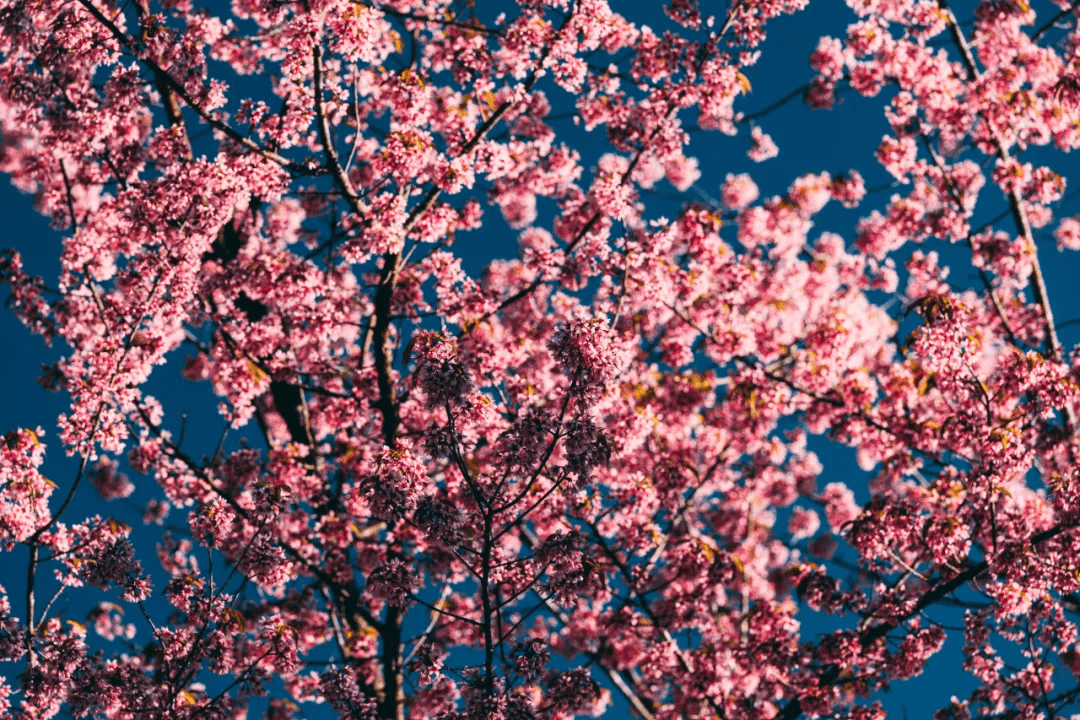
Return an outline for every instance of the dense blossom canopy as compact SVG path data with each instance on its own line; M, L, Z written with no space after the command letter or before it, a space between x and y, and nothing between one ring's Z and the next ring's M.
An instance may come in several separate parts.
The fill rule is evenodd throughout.
M765 198L751 173L729 173L713 202L687 200L710 155L707 130L741 137L752 161L787 152L743 106L770 21L803 10L807 0L670 1L656 30L633 17L633 5L599 0L517 0L499 14L454 0L239 0L202 9L189 0L0 0L0 166L64 237L60 277L43 281L15 250L0 254L0 275L18 319L64 354L39 380L71 400L56 429L12 429L0 438L0 671L0 715L25 718L304 718L510 720L632 715L657 720L884 716L880 691L917 674L949 642L961 647L973 691L940 698L937 718L1059 718L1080 711L1080 441L1077 424L1080 354L1060 342L1041 263L1080 251L1080 220L1059 212L1067 180L1050 166L1080 144L1080 1L983 0L960 20L945 0L850 0L808 60L814 79L795 99L817 109L877 97L890 129L873 157L895 180L886 201L854 171L793 176L786 194ZM216 447L195 447L145 385L163 372L215 396L226 430ZM486 257L483 273L454 240L483 231L517 239L517 258ZM866 476L827 472L816 449L828 441L852 447ZM830 201L859 215L847 236L813 227ZM76 478L46 478L45 443L80 460ZM126 517L133 493L150 485L152 501ZM977 224L976 203L1002 212Z

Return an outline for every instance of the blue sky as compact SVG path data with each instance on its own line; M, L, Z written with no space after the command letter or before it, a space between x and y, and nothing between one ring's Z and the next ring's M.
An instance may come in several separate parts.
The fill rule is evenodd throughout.
M758 121L780 147L780 156L759 165L746 159L747 132L732 138L715 133L695 132L689 153L699 158L703 176L686 199L714 196L726 173L751 172L765 197L783 192L799 174L860 170L869 187L882 189L868 197L860 209L846 210L833 203L819 218L811 237L825 229L839 233L850 242L858 219L902 188L888 189L892 179L873 161L873 151L888 128L880 109L888 95L869 100L847 92L832 111L810 111L798 98ZM0 433L16 427L44 427L50 451L44 472L66 491L77 465L64 455L55 436L56 416L66 408L66 395L43 392L35 382L42 364L59 358L60 348L46 349L8 313L0 313L0 337L6 352L0 353ZM813 77L806 60L822 34L841 38L854 15L840 0L822 0L796 16L779 18L770 24L761 61L748 72L753 91L736 103L738 108L749 114L768 106ZM223 424L215 412L216 401L206 385L192 386L176 374L187 350L179 349L170 364L157 370L147 389L164 404L168 425L178 429L181 413L188 413L187 445L195 455L212 452ZM59 267L60 235L32 210L32 199L0 181L0 205L6 212L0 235L0 247L13 247L23 254L27 271L42 276L53 286ZM965 698L973 682L961 669L960 643L954 635L923 676L895 686L893 692L882 698L892 717L928 717L954 694ZM1055 255L1048 227L1038 236L1050 294L1059 323L1080 317L1080 296L1075 291L1075 263L1072 257ZM497 221L498 210L488 209L486 229L460 237L456 250L467 255L467 268L476 271L492 258L515 255L517 235ZM855 467L852 451L820 440L815 444L825 466L820 485L839 479L857 486L864 475ZM138 519L129 503L102 504L89 484L83 485L71 518L93 513ZM640 19L658 29L670 26L658 12L659 3L612 1L615 9L634 21ZM0 582L13 592L22 586L26 552L21 548L0 557ZM976 284L961 252L935 241L928 247L960 261L950 279L963 286ZM588 157L587 149L605 147L597 133L591 136L567 123L558 129ZM147 567L157 565L152 552L157 532L142 530L136 523L136 544ZM679 202L665 197L644 195L653 208L649 215L674 214ZM980 217L991 217L1002 207L994 188L986 188ZM149 479L132 475L139 488L132 500L141 503L158 494ZM1069 178L1077 163L1076 157L1058 156L1050 161L1052 168ZM835 620L806 615L807 635L835 626ZM1069 348L1080 336L1080 324L1064 327L1061 340ZM570 101L558 89L549 90L555 108ZM1043 18L1056 9L1044 1L1034 6ZM1067 189L1066 214L1080 209ZM722 15L719 3L704 2L706 12ZM941 617L959 625L957 613L943 612ZM12 594L17 614L22 615L17 593ZM961 21L970 15L957 7ZM0 665L0 674L15 675Z

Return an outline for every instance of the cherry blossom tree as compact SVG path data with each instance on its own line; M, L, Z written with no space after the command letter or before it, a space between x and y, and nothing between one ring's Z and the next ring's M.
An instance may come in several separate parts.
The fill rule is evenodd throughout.
M763 198L751 173L730 173L715 200L689 198L716 133L741 137L753 161L783 153L745 102L770 21L803 10L806 0L671 1L657 31L608 0L520 0L499 14L451 0L239 0L206 10L187 0L0 0L0 165L64 237L60 277L43 281L14 249L0 256L10 307L29 330L64 350L39 381L71 398L55 430L11 428L0 443L0 532L6 593L0 596L0 710L5 717L222 718L542 719L592 715L682 718L884 717L881 691L916 675L949 642L961 647L973 692L939 698L937 718L1061 718L1080 711L1080 475L1077 413L1080 354L1061 342L1042 265L1080 250L1080 220L1062 212L1064 153L1080 145L1080 1L983 0L961 20L945 0L850 0L809 59L813 82L786 99L824 109L845 98L883 112L890 129L872 159L896 178L886 201L854 170L836 176L810 167L781 195ZM215 397L226 430L215 447L194 447L145 385L164 372ZM482 273L454 242L485 225L517 239L517 258L485 257ZM822 466L821 443L853 447L865 478ZM812 230L828 202L858 210L847 235ZM75 478L46 478L45 441L79 460ZM142 517L112 503L154 486Z

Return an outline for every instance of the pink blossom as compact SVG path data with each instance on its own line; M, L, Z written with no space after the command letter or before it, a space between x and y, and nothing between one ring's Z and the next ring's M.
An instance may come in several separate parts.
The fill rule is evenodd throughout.
M748 174L733 175L729 173L725 182L721 187L721 199L725 206L734 210L743 210L757 199L759 194L758 188Z
M666 160L664 164L666 178L678 191L685 192L701 177L701 173L698 169L698 162L696 158L680 156Z
M755 162L761 162L777 156L780 151L769 135L765 134L761 129L756 126L751 129L751 138L752 144L750 149L747 153L748 157Z
M935 718L1067 716L1076 697L1061 681L1077 671L1080 360L1057 253L1039 233L1053 227L1058 250L1080 248L1080 224L1068 212L1068 152L1080 148L1078 46L1071 13L1017 1L853 0L795 25L830 33L810 40L808 86L791 93L768 64L773 19L804 10L807 0L667 1L652 28L633 4L596 0L520 0L493 18L470 3L238 0L222 4L39 0L8 3L0 15L0 169L51 226L57 243L16 231L12 243L40 243L34 252L0 251L0 279L15 317L54 349L38 379L64 405L47 461L42 429L0 429L0 550L19 583L17 603L0 591L0 716L230 719L258 710L277 720L330 712L357 720L566 720L580 716L881 719L906 681L948 657L970 675L970 694L937 701ZM873 148L836 127L857 167L795 167L828 138L815 129L852 119L887 133ZM790 164L768 177L741 173L732 147L759 163L779 153L761 124L776 115L793 138ZM701 188L728 171L716 200ZM180 376L186 393L156 392ZM71 454L72 473L52 455Z
M809 60L810 66L824 77L830 80L835 81L842 79L845 67L848 61L845 57L844 43L837 39L824 37L819 40L817 48L811 55Z
M375 597L383 599L390 605L396 607L402 607L407 603L410 593L419 587L419 580L414 571L399 560L395 560L374 570L368 579L369 589Z
M521 228L529 225L537 219L536 198L534 194L522 191L500 195L499 206L508 225L513 228Z
M614 376L618 369L618 350L614 335L600 320L574 321L560 330L550 343L549 348L562 369L577 384L580 392L589 387L602 385Z
M913 138L902 138L898 139L887 136L882 139L877 152L878 160L890 174L900 181L907 181L909 173L914 169L917 149Z
M808 510L797 506L793 511L788 523L788 530L791 534L793 542L812 537L816 534L820 526L820 519L817 513L812 510Z
M1059 250L1069 249L1070 250L1080 250L1080 220L1069 218L1063 218L1054 232L1054 236Z
M855 503L854 494L845 484L834 482L826 485L821 494L821 498L825 505L825 513L829 526L833 533L841 534L844 528L860 514L861 508Z
M117 462L107 459L102 459L98 464L91 477L91 481L105 501L128 497L135 489L134 484L130 482L125 474L117 471Z

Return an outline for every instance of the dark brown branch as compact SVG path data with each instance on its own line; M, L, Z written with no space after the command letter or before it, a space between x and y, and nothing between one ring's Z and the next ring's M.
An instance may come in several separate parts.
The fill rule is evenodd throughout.
M1080 0L1075 0L1069 6L1062 10L1041 27L1038 30L1032 37L1032 42L1036 43L1058 22L1075 11L1080 5Z
M983 576L989 569L989 563L984 560L946 580L942 579L919 598L909 611L868 628L860 633L859 641L862 648L868 648L908 620L946 597L966 584ZM1033 548L1073 528L1072 525L1061 524L1032 536L1028 544ZM794 698L775 716L774 720L794 720L802 714L802 707L799 698ZM828 687L838 683L842 670L839 666L833 665L824 669L818 679L818 687Z
M921 138L928 152L945 180L951 198L960 213L965 211L963 193L952 176L947 170L942 159L934 150L927 135L922 133ZM978 268L980 278L989 297L997 315L1003 326L1007 338L1012 346L1020 350L1020 345L1008 321L993 289L991 282L984 269ZM966 239L967 244L974 257L976 250L971 232L968 232Z
M154 60L139 53L136 44L125 34L89 0L77 0L100 24L106 28L121 45L140 57L140 61L169 89L206 122L213 128L254 153L297 174L308 175L313 174L310 170L278 154L263 147L216 118L208 111L199 106L180 84Z
M75 213L71 182L67 174L64 162L60 160L59 165L65 188L66 203L72 225L72 230L73 234L77 234L79 224Z
M1062 347L1058 338L1045 280L1043 275L1033 234L1019 189L1014 186L1008 193L1008 200L1017 231L1024 240L1030 255L1032 267L1031 278L1033 296L1042 311L1047 339L1047 350L1051 360L1062 361ZM939 9L947 16L950 34L963 59L969 81L975 82L980 76L971 48L946 0L938 0ZM1004 162L1012 158L989 118L980 109L979 113L992 136L997 157ZM1076 417L1074 408L1066 403L1063 410L1065 427L1069 437L1073 436L1076 426Z
M330 172L339 190L345 198L351 208L363 221L367 221L368 209L357 193L340 162L330 129L328 116L325 110L323 98L324 91L323 84L324 77L321 46L316 42L313 47L313 89L316 121L320 139Z
M377 9L387 15L406 21L448 27L458 28L475 33L502 37L504 33L499 30L486 27L476 23L436 18L418 14L398 11L383 5L375 5Z
M656 707L651 701L643 700L634 690L630 684L634 679L627 673L622 673L605 665L601 653L593 651L584 651L585 655L605 672L619 691L635 710L646 720L653 720ZM569 627L573 624L571 618L549 597L540 597L549 610L564 626ZM526 530L523 526L519 526L519 533L524 545L532 550L538 543L537 538Z
M176 93L170 86L164 72L160 68L152 69L155 80L155 84L162 100L169 128L178 128L184 151L184 160L191 160L193 156L189 137ZM139 0L135 3L138 19L142 22L151 14L148 0Z

